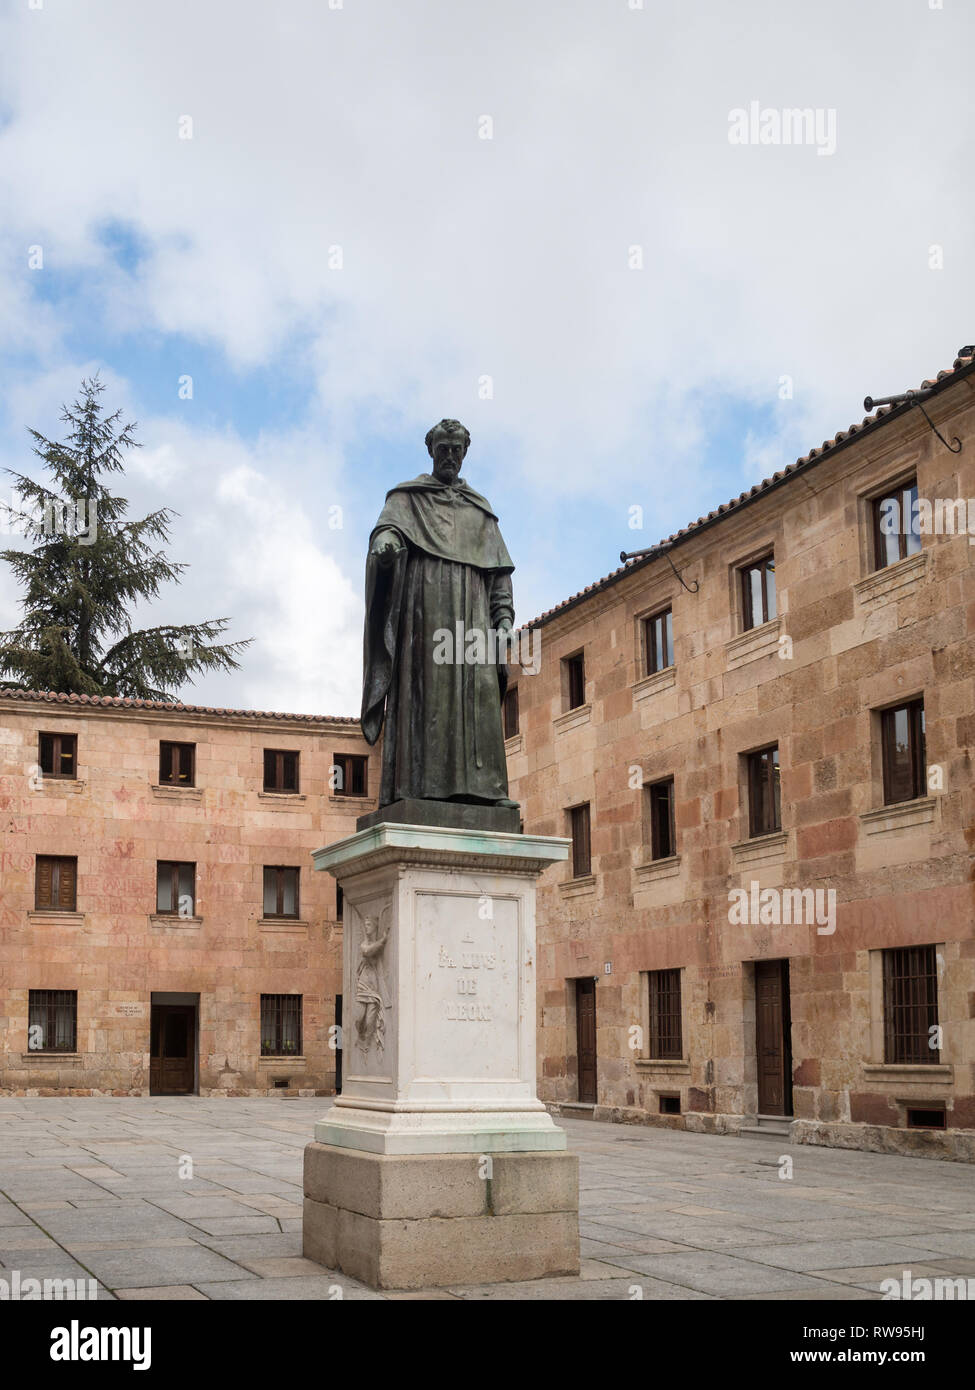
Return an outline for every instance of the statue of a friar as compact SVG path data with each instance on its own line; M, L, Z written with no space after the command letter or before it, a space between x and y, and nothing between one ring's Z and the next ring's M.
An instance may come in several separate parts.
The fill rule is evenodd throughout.
M434 469L392 489L370 538L367 563L362 732L371 745L384 733L379 808L403 801L463 803L507 808L517 830L516 804L508 796L501 704L507 681L505 642L510 640L513 618L512 563L490 504L459 476L470 442L469 432L458 420L443 419L425 438ZM468 644L471 633L484 640Z

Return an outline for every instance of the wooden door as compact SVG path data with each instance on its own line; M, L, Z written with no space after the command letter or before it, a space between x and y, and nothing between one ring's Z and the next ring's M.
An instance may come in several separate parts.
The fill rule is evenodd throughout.
M756 962L755 969L757 1073L758 1079L758 1113L764 1115L792 1115L791 1064L791 1023L789 999L789 966L786 960Z
M195 1036L196 1009L191 1005L151 1005L150 1093L156 1095L191 1094L195 1088L196 1041Z
M579 1102L595 1105L597 1099L596 1005L595 980L589 978L576 980L577 1043Z

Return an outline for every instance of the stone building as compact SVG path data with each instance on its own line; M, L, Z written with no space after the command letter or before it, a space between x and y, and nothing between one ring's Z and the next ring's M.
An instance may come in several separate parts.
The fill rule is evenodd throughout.
M355 719L289 716L118 699L0 691L0 1094L198 1094L332 1093L337 1065L337 993L341 988L341 909L332 877L313 871L311 851L355 830L355 816L374 808L378 774Z
M975 362L967 347L922 403L945 443L914 404L886 408L670 538L665 551L629 563L536 620L542 650L538 675L520 671L507 711L509 770L527 831L573 836L573 859L541 880L538 903L540 1095L559 1110L718 1132L767 1127L809 1142L975 1158L975 787Z

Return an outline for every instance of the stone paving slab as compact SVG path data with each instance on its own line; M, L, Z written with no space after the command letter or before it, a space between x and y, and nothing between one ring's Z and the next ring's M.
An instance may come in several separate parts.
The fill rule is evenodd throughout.
M321 1301L330 1300L555 1301L800 1300L876 1300L884 1278L975 1276L975 1178L969 1165L805 1146L753 1136L736 1138L563 1119L571 1149L580 1155L582 1264L579 1277L420 1291L377 1291L302 1258L302 1151L329 1102L311 1098L185 1098L59 1098L0 1101L0 1267L38 1278L98 1278L103 1299ZM793 1180L781 1180L779 1158L787 1153L793 1162ZM184 1157L192 1158L193 1178L180 1178Z

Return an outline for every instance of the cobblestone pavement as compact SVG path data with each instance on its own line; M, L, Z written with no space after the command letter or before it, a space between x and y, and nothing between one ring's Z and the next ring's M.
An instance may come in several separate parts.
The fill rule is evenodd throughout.
M3 1099L0 1107L0 1278L96 1279L105 1299L312 1299L343 1298L566 1299L878 1299L884 1277L975 1277L975 1177L971 1165L783 1144L779 1138L731 1138L564 1119L571 1148L580 1155L582 1270L578 1277L383 1295L301 1258L301 1153L328 1102L321 1099L186 1099ZM792 1178L780 1178L781 1157L792 1158ZM180 1164L191 1158L193 1178L180 1177Z

